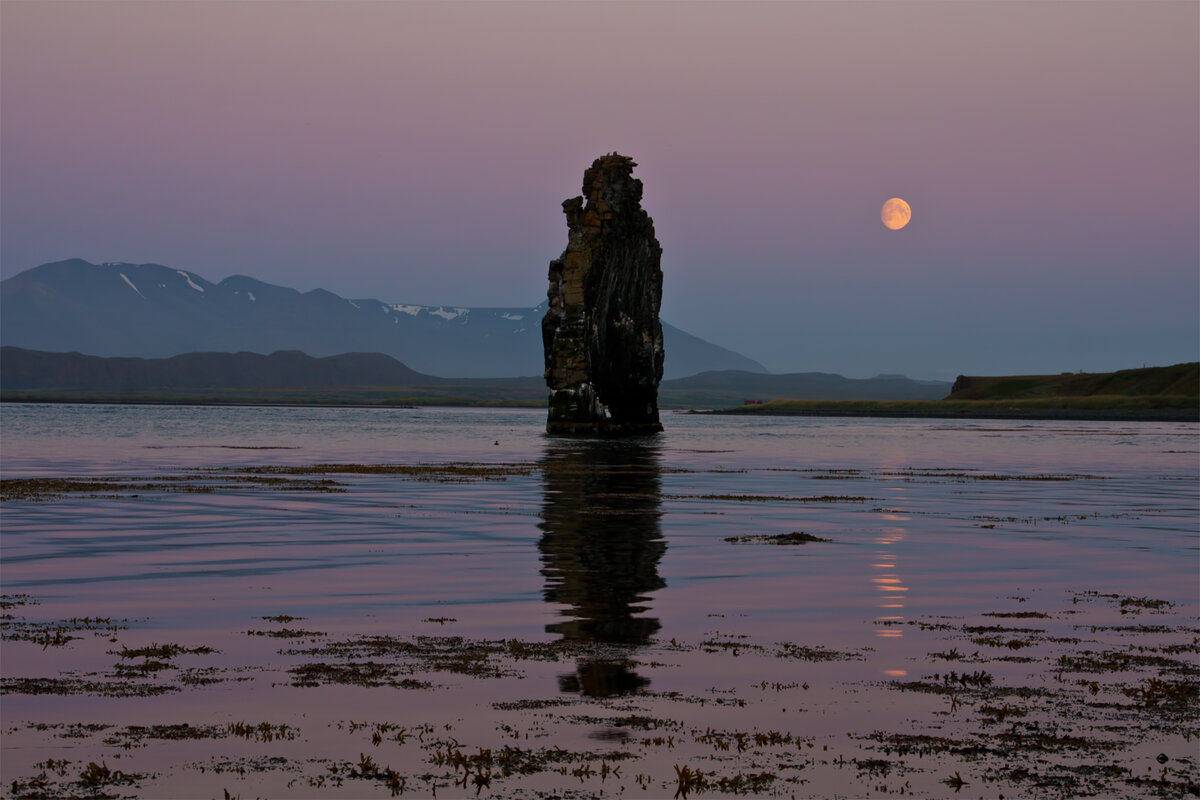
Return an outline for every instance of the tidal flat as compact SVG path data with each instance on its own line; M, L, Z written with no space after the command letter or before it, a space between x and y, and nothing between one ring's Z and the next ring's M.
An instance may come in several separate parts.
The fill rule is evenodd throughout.
M672 797L754 795L792 797L1187 797L1200 795L1200 428L1193 423L1041 422L757 418L666 415L660 437L611 441L545 437L543 412L523 410L3 406L0 499L0 769L5 797Z

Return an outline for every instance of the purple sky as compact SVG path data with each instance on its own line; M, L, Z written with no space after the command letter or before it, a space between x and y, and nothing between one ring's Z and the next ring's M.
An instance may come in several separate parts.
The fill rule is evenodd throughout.
M596 156L615 150L635 158L663 252L665 320L758 359L774 371L901 372L917 377L1113 369L1200 359L1200 4L1193 2L819 2L775 3L3 2L0 7L0 270L4 278L53 259L157 262L217 280L236 273L304 290L321 287L347 297L462 306L531 306L545 295L547 265L567 243L561 200L579 193L582 172ZM882 227L879 207L892 195L910 202L914 219L900 232Z

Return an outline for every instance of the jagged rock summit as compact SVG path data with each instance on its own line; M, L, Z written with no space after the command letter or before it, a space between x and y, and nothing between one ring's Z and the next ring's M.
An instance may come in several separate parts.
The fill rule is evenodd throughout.
M664 354L662 327L659 318L662 290L661 251L650 216L641 208L642 182L632 177L633 159L614 153L600 157L584 172L582 195L562 202L568 225L568 243L563 255L549 264L548 310L542 321L546 381L550 391L547 431L553 433L643 434L661 432L656 393L663 374Z

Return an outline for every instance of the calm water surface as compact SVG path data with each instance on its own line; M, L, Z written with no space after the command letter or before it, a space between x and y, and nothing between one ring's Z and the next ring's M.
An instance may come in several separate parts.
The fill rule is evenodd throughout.
M1104 778L1078 772L1096 753L1053 754L1058 791L1151 794L1148 777L1195 781L1200 436L1194 424L711 417L667 414L663 436L625 441L546 438L543 411L5 405L0 412L3 478L114 479L111 490L72 491L49 499L5 501L0 544L3 592L12 604L3 655L4 779L46 778L66 793L92 760L140 776L109 791L140 796L389 796L393 790L358 766L362 753L405 776L404 794L637 794L670 797L680 786L678 765L690 764L712 778L769 774L754 789L783 797L906 791L940 797L956 772L975 796L1038 794L1027 777L950 752L897 761L882 733L980 742L1036 720L1066 725L1061 708L1016 689L1078 693L1100 710L1150 695L1123 691L1155 676L1182 676L1185 705L1158 739L1106 733L1121 742L1103 752L1126 772ZM380 722L425 731L424 738L466 750L563 747L578 759L521 775L441 764L428 741L372 743ZM375 637L468 652L472 643L516 640L555 649L535 657L521 650L489 655L497 674L473 675L394 647L366 652L328 647ZM1169 654L1183 666L1063 677L1062 651L1112 653L1141 645ZM144 668L134 686L169 686L153 697L130 693L130 663L118 650L171 642L216 653L181 653L163 667ZM297 675L314 665L388 663L429 687ZM929 689L947 671L983 671L1011 693L959 696ZM66 643L13 634L80 618L118 620L117 630L74 630ZM179 741L147 735L130 746L131 726L203 725L223 735ZM293 726L297 739L262 741L222 733L236 721ZM823 540L786 546L762 538L800 531ZM56 677L55 692L34 691L28 680ZM607 756L621 774L590 775Z

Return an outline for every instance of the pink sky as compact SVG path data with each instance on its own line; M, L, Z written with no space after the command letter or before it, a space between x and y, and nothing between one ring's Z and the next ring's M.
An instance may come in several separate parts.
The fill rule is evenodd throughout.
M745 3L39 2L0 3L0 267L3 277L61 258L162 263L216 280L238 273L305 290L322 287L347 297L468 306L530 306L545 296L546 266L566 244L560 201L578 193L582 172L596 156L615 150L634 157L664 252L664 319L782 371L903 372L914 376L1108 369L1195 360L1200 352L1200 5L1193 2ZM882 201L898 194L914 208L911 225L893 233L878 222Z

